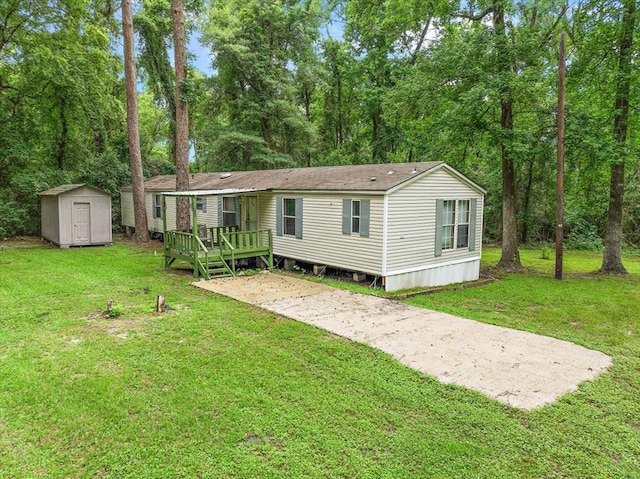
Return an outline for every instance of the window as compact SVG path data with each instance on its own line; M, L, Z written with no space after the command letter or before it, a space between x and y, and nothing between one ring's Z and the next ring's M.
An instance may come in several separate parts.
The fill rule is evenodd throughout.
M364 237L369 237L370 207L370 199L355 200L343 198L342 217L342 233L345 235L355 234Z
M295 236L295 238L301 239L303 222L302 218L303 212L303 198L290 198L276 197L276 236Z
M153 212L152 217L155 218L162 218L162 194L154 194L153 197Z
M199 196L197 197L196 198L196 210L199 211L206 213L207 211L207 197Z
M453 250L466 248L470 251L475 250L475 227L477 203L477 199L458 200L452 200L436 199L436 206L435 256L441 256L443 250Z
M234 226L237 224L236 219L236 197L222 197L222 226Z
M468 247L469 239L469 223L470 217L469 200L458 200L458 210L456 219L457 231L456 248L464 248Z
M295 199L291 198L284 198L283 219L283 224L284 228L283 231L284 235L290 235L295 236L296 230L296 216Z
M351 202L352 209L351 218L351 233L360 233L360 200L355 200Z
M443 250L452 249L454 244L455 211L456 204L455 200L447 200L443 202L442 236L442 241L441 245Z

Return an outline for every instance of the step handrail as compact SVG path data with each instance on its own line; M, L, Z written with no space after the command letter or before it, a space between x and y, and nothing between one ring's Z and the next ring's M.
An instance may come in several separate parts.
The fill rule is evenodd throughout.
M231 270L232 275L236 277L235 270L235 254L234 252L235 248L227 239L224 234L220 234L219 239L222 239L222 242L220 242L220 258L227 268ZM224 258L224 250L223 245L224 243L231 253L231 269L229 267Z

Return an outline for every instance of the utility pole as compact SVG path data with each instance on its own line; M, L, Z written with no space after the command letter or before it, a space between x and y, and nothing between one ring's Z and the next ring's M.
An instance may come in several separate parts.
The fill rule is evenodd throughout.
M563 276L563 208L564 186L564 151L565 107L565 33L561 31L560 40L559 67L558 94L557 129L557 190L556 213L555 245L556 249L555 268L555 279L561 280Z

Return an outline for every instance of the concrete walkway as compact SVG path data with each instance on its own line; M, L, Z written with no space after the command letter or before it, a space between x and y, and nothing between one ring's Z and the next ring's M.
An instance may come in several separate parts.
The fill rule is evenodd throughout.
M521 331L486 324L442 313L410 306L390 300L351 292L291 277L270 273L264 273L253 276L217 279L193 283L198 287L234 298L318 327L349 339L366 343L391 355L403 364L435 377L443 383L453 383L473 389L511 406L529 410L542 406L571 391L575 391L581 382L595 378L611 365L611 359L605 354L564 341Z

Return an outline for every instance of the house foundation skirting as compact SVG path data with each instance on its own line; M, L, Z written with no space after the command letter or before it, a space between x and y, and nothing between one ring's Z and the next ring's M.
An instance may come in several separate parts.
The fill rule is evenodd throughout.
M431 266L427 269L418 270L407 272L386 274L385 279L385 290L389 292L394 291L419 287L430 287L476 280L479 278L480 266L480 258L473 258L468 261L456 262L456 263Z

